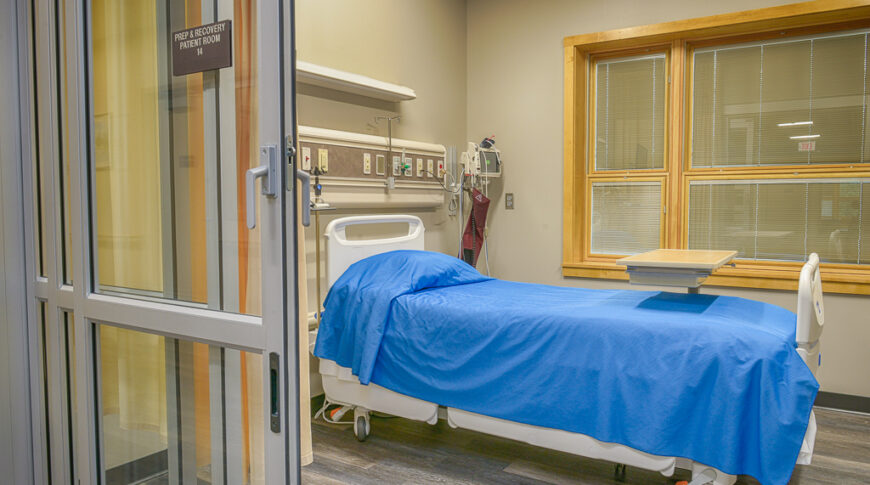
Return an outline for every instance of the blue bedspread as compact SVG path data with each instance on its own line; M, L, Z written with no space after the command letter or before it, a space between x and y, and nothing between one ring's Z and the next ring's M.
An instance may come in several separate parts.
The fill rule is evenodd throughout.
M798 455L818 385L794 348L795 314L776 306L734 297L623 290L590 290L510 282L488 278L454 257L422 251L397 251L370 257L351 266L329 292L314 354L351 368L363 384L372 382L395 391L442 405L513 421L582 433L602 441L618 443L656 455L686 457L728 473L752 475L763 484L787 484Z

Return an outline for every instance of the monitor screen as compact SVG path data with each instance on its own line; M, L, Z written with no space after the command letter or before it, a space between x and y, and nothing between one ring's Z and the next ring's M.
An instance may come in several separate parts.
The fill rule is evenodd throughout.
M481 174L499 174L501 170L501 164L498 152L492 151L481 151L480 155L481 161Z

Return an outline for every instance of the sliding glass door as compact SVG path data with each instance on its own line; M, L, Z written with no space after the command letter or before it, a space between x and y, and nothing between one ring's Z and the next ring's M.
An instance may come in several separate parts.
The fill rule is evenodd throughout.
M30 21L28 72L31 98L29 118L34 134L24 172L28 204L25 210L31 381L37 483L116 484L251 484L296 483L298 475L298 423L295 190L292 153L285 151L295 132L292 90L285 90L284 66L293 66L292 2L276 0L37 0L19 2Z

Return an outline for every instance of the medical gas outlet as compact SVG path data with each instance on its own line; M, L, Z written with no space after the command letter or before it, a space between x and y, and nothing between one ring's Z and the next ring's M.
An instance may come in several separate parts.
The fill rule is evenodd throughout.
M321 147L318 151L318 161L317 166L322 174L328 172L328 150Z

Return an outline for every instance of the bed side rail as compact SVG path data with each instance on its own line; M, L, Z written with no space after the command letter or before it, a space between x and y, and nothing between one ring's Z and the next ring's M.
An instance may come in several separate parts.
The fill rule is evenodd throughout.
M812 253L802 268L799 279L796 331L796 340L798 352L815 375L820 364L820 347L819 340L823 330L824 320L824 311L821 281L819 267L819 259L817 253Z
M327 254L326 268L328 284L331 286L350 265L369 256L394 250L407 249L424 250L424 228L421 218L411 215L402 215L388 214L386 215L375 215L353 216L335 219L328 224L325 231ZM401 235L375 239L353 240L347 239L346 230L349 226L371 224L388 224L391 223L408 223L408 233Z

